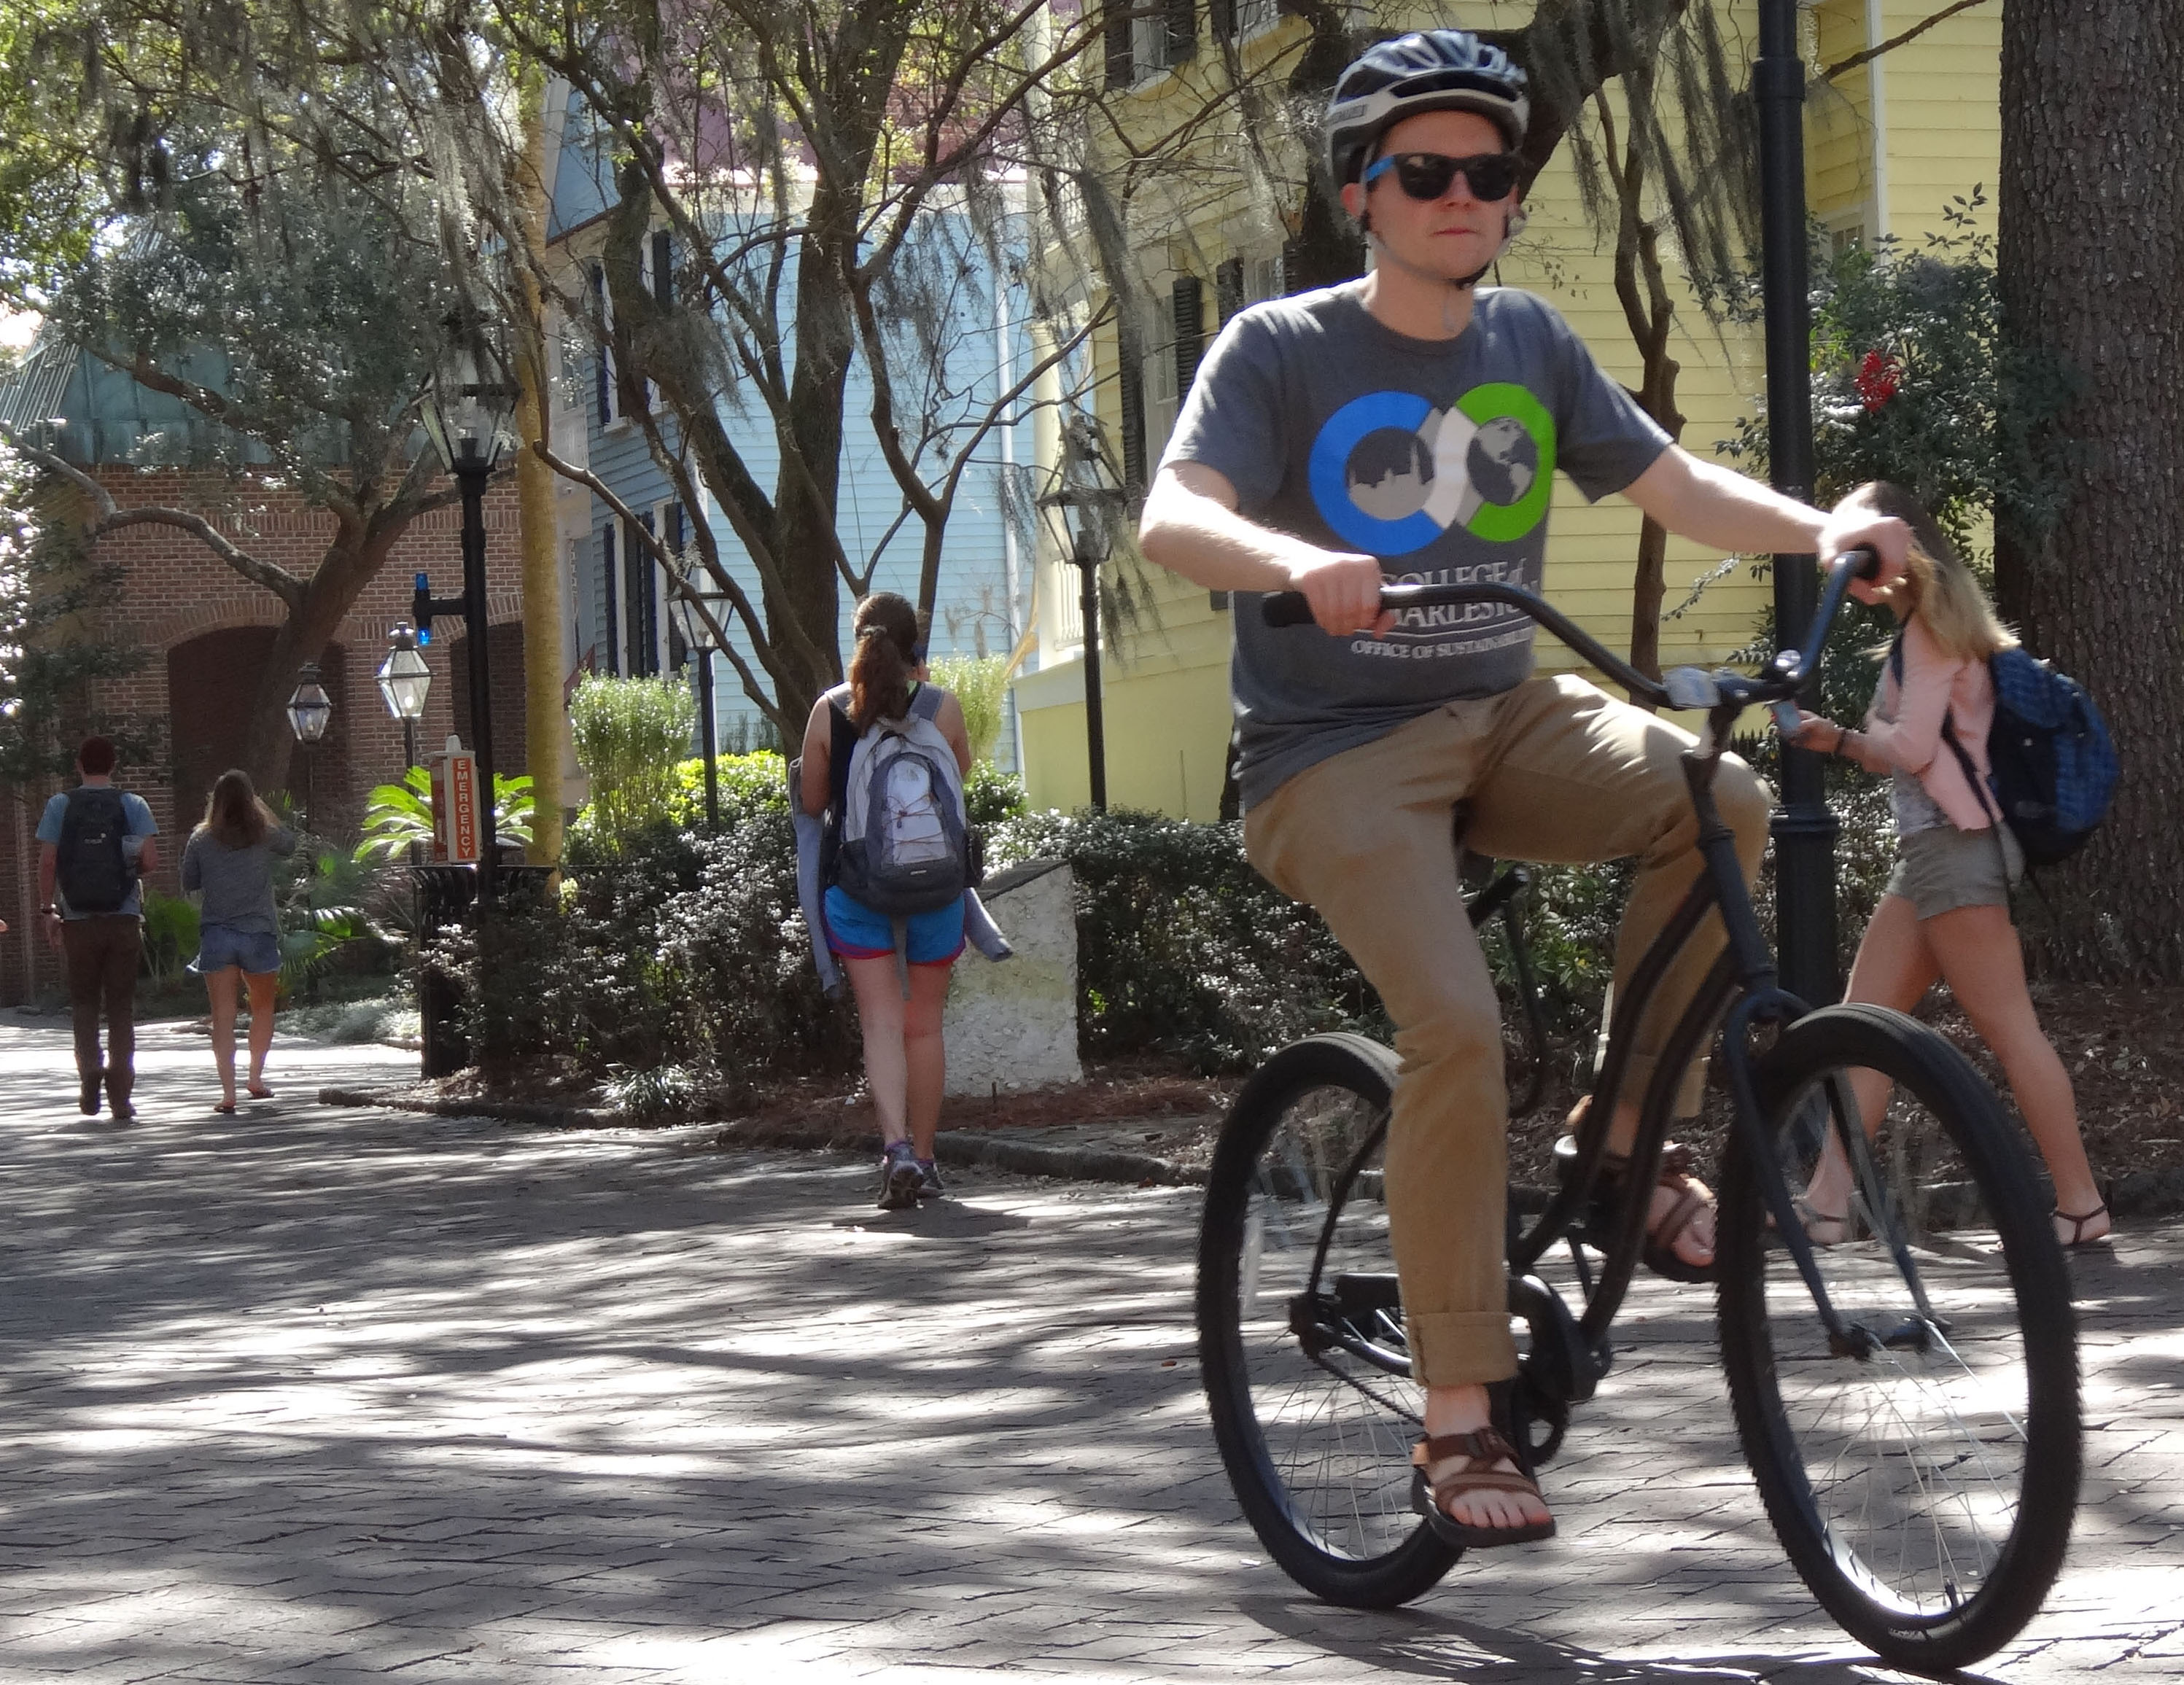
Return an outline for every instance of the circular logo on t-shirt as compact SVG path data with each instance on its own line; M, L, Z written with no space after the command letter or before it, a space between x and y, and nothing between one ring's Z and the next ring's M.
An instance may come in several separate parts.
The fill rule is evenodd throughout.
M1507 542L1529 535L1543 518L1551 496L1556 436L1552 415L1526 388L1499 381L1474 387L1444 411L1418 394L1384 389L1354 399L1327 419L1314 442L1309 459L1309 487L1322 518L1336 535L1362 552L1386 558L1408 554L1433 542L1454 525L1486 541Z

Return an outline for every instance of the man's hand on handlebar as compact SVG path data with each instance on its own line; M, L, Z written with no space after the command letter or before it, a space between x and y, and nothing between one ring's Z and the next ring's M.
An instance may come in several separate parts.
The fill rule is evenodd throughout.
M1307 598L1316 624L1329 634L1340 637L1365 631L1378 638L1396 624L1396 613L1380 608L1379 595L1384 579L1379 559L1366 554L1316 551L1308 558L1289 566L1290 586Z
M1870 548L1880 558L1879 573L1871 580L1853 577L1848 586L1849 593L1859 602L1871 603L1880 599L1906 570L1912 535L1908 524L1897 518L1875 514L1869 507L1845 503L1828 516L1818 547L1818 555L1824 564L1845 553L1860 548Z

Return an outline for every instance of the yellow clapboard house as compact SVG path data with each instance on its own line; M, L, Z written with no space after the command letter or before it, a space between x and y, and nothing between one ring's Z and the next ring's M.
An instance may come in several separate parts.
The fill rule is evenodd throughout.
M1951 200L1986 186L1991 206L1999 146L2000 0L1960 11L1867 64L1823 81L1822 70L1916 27L1942 8L1934 0L1822 0L1805 11L1802 51L1810 78L1805 129L1808 211L1837 242L1892 236L1909 246L1940 230ZM1204 820L1217 815L1228 733L1229 616L1203 590L1147 569L1152 613L1110 634L1102 659L1109 802ZM1209 344L1225 309L1280 292L1281 224L1233 186L1238 173L1217 168L1134 207L1128 234L1139 253L1167 253L1167 270L1147 276L1159 304L1193 314ZM1529 226L1499 268L1500 280L1550 298L1610 374L1635 387L1640 362L1613 286L1613 240L1596 238L1581 210L1567 141L1529 193ZM1042 534L1037 594L1038 668L1015 681L1025 776L1034 804L1072 809L1089 799L1077 578L1050 532ZM1593 505L1558 477L1547 554L1547 594L1612 648L1626 648L1641 515L1618 497ZM1672 267L1683 446L1704 457L1730 438L1763 389L1763 357L1758 325L1714 327ZM1748 642L1771 594L1768 581L1740 564L1674 613L1724 557L1672 538L1668 551L1661 664L1713 665ZM1162 36L1141 22L1125 114L1157 125L1190 99L1191 79L1220 72L1206 5L1196 7L1198 53L1175 70L1160 66ZM1294 51L1304 26L1268 0L1218 0L1247 65ZM1178 404L1174 339L1154 339L1139 382L1148 465L1157 461ZM1521 27L1528 6L1487 3L1387 9L1386 27ZM1110 442L1120 439L1123 392L1112 330L1097 335L1091 354L1100 417ZM1722 7L1729 41L1756 52L1757 19L1748 0ZM1051 415L1035 431L1041 463L1056 460L1059 433ZM1569 664L1563 648L1544 635L1537 646L1542 667ZM1207 147L1235 147L1234 134L1206 136Z

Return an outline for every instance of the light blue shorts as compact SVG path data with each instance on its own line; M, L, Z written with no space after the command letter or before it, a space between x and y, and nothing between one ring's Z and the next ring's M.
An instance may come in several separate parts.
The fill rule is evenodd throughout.
M855 959L889 957L895 952L891 920L854 900L838 886L827 888L822 909L828 948L837 955ZM909 965L940 965L952 964L965 946L965 911L960 897L947 907L909 917L905 948Z
M278 937L263 931L246 931L216 924L205 926L201 929L199 953L187 968L204 976L238 965L246 975L259 976L278 971L281 966Z

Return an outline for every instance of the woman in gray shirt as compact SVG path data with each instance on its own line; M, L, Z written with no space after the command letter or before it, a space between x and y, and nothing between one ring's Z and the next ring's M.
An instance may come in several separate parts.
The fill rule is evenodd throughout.
M237 1108L234 1059L239 978L248 985L251 1011L248 1093L256 1098L272 1097L262 1076L272 1036L281 961L278 920L272 885L273 856L292 854L296 840L257 796L248 774L238 769L223 773L209 797L204 820L192 831L183 855L180 878L183 891L200 893L200 951L189 967L205 977L210 1000L213 1047L223 1096L215 1111L232 1115Z

